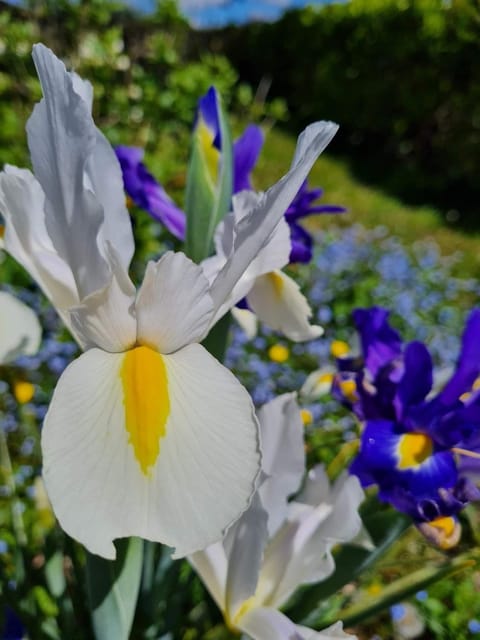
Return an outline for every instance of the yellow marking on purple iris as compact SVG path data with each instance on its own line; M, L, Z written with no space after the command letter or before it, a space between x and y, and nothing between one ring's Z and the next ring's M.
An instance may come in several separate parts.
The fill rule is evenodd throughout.
M202 118L200 118L197 127L197 133L200 143L200 147L205 160L208 172L214 184L217 182L220 155L220 151L214 146L214 136L212 132L205 123Z
M430 540L436 544L440 548L444 550L451 549L457 545L461 536L461 526L455 518L451 516L444 517L440 517L426 524L430 529Z
M336 358L340 358L346 356L350 351L349 345L345 342L340 340L334 340L330 346L330 352L332 356Z
M343 395L348 401L353 403L358 400L358 396L356 392L356 382L351 379L346 380L340 380L339 385L340 389Z
M433 449L433 444L431 439L428 435L421 433L409 433L401 436L397 449L399 460L397 464L397 469L401 470L414 469L418 468L427 458L431 456Z
M170 403L168 391L168 381L166 369L163 358L159 353L146 346L140 346L126 352L120 372L123 387L126 427L129 434L129 442L133 447L135 456L144 474L148 475L150 469L155 463L158 457L160 449L160 440L165 434L166 423L170 412Z

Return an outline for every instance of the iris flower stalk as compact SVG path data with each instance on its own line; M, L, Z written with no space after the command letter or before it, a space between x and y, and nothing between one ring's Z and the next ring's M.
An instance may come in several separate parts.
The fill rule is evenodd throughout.
M232 374L200 345L223 308L226 313L233 289L264 248L314 162L336 132L336 125L326 122L314 123L301 134L291 171L246 210L245 200L238 203L245 214L241 221L233 220L230 253L212 283L207 280L202 269L181 253L168 252L147 266L144 280L137 292L127 272L135 246L124 196L121 168L113 150L91 117L92 86L67 70L48 48L37 44L32 52L44 95L27 123L27 136L34 173L8 165L0 176L0 208L5 220L5 248L36 279L85 353L68 366L57 383L42 429L43 475L53 509L63 529L93 553L111 560L116 554L113 540L134 535L173 546L177 557L191 553L221 538L223 532L248 506L255 488L260 462L257 421L249 395Z
M325 580L334 570L335 565L331 550L336 544L350 541L358 535L362 526L357 508L365 496L356 477L344 474L331 486L322 466L318 465L309 471L299 494L288 502L288 498L299 490L305 475L304 431L299 409L294 394L285 394L264 405L259 412L260 432L263 452L262 473L259 486L248 509L236 523L230 527L224 539L188 557L223 614L227 625L232 631L243 632L255 640L327 640L353 637L343 632L341 623L320 632L295 624L279 610L299 586Z

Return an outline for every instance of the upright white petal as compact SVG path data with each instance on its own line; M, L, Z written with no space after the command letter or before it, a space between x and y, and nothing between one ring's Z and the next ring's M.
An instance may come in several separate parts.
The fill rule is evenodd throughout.
M205 549L190 555L188 559L219 608L222 612L226 611L225 597L226 589L227 565L227 560L224 547L222 541L211 544Z
M244 602L255 594L259 574L263 558L264 549L268 538L267 521L269 516L263 507L258 493L256 493L249 508L242 516L228 531L223 542L227 557L228 564L225 601L227 617L230 621L234 621L236 615Z
M92 552L107 558L116 556L112 540L120 537L139 536L175 547L177 557L191 553L220 539L224 531L247 507L254 489L260 461L256 421L250 397L234 377L199 345L191 345L165 357L143 346L123 354L110 354L93 348L68 366L57 384L42 432L45 484L55 512L63 528Z
M21 355L31 355L37 352L40 343L41 335L41 328L36 315L32 310L13 296L6 292L0 291L0 364L5 364Z
M259 320L274 330L282 332L285 336L294 341L304 341L313 339L322 335L324 331L322 327L310 324L309 319L312 314L311 308L294 280L282 272L277 270L258 277L247 296L248 303L253 312L257 315Z
M157 263L149 262L143 282L138 294L136 305L138 327L137 338L140 343L152 345L163 353L171 353L190 343L199 341L210 325L213 311L208 282L203 273L202 268L194 263L182 253L167 252Z
M212 286L212 296L216 310L220 308L249 265L262 248L267 243L269 238L295 196L317 158L325 148L336 133L338 126L330 122L320 122L309 126L301 135L297 144L297 150L294 164L289 172L263 195L259 201L241 221L237 228L234 244L234 251L229 255L225 265L216 278Z
M232 315L236 322L238 323L249 339L253 339L257 335L258 327L258 323L257 316L252 312L247 309L242 309L234 306L231 310Z
M262 452L262 469L267 477L258 489L262 503L268 514L268 531L271 538L287 516L287 499L300 488L305 472L305 459L303 431L303 427L298 406L294 394L283 394L265 405L257 412L259 417Z
M58 254L71 266L80 299L104 286L108 280L108 266L98 250L97 240L103 220L103 210L101 204L84 184L84 170L96 144L96 131L87 102L75 91L72 76L67 72L63 63L48 49L42 45L34 45L33 57L42 87L44 98L36 105L27 125L27 136L34 173L41 185L46 197L45 205L46 229Z

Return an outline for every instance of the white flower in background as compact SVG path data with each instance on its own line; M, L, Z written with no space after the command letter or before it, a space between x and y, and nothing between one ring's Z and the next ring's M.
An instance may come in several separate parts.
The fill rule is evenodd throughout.
M232 374L198 343L205 337L231 292L268 240L313 163L337 130L332 123L314 123L300 136L295 165L283 179L263 195L242 221L232 227L232 243L223 267L210 284L201 269L181 253L167 252L157 263L149 262L143 283L137 293L127 273L134 246L118 160L109 144L91 118L92 87L67 70L51 51L37 44L33 54L44 95L27 124L27 135L34 172L8 166L0 176L0 209L6 221L5 247L39 283L85 352L64 371L54 392L42 432L45 483L53 508L63 528L92 552L107 558L115 558L114 538L138 536L175 547L177 556L193 552L221 538L224 529L246 509L253 494L260 463L257 422L249 395Z
M331 487L322 466L317 466L309 472L301 492L292 502L286 502L288 497L300 488L305 471L305 464L302 422L294 394L287 394L277 398L263 407L259 412L260 430L263 455L261 482L249 508L235 524L231 526L223 540L189 557L191 562L224 615L226 623L232 630L244 632L256 640L328 640L332 638L353 638L342 632L341 623L319 632L295 624L279 611L299 586L324 580L334 571L334 562L330 549L336 544L353 540L361 530L361 522L357 509L364 495L356 477L344 475Z
M257 329L257 318L273 330L279 331L293 341L304 341L316 338L323 334L323 328L317 325L311 325L309 321L312 314L311 308L296 282L281 270L289 261L291 246L289 225L282 215L275 229L256 257L245 271L218 312L216 321L231 308L234 316L250 338L255 336ZM243 191L233 196L233 210L217 228L215 236L215 255L203 261L202 265L209 281L213 282L231 254L235 237L234 229L241 227L242 221L249 216L249 212L261 203L266 194ZM249 309L232 308L243 298L247 301ZM298 146L293 165L298 161L299 149Z
M331 391L332 384L336 371L336 369L332 366L327 365L310 373L306 379L300 390L300 395L309 401L317 400Z
M12 295L4 291L0 291L0 366L10 362L21 355L32 355L37 352L41 338L41 328L36 315L31 309Z

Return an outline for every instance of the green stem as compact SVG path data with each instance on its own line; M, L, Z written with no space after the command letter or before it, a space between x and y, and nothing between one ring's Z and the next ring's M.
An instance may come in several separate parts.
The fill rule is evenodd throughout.
M392 605L409 597L418 591L439 580L453 575L466 569L471 568L480 562L480 548L460 555L449 561L430 567L423 568L399 579L384 588L380 595L373 600L371 598L365 599L339 612L335 619L324 617L317 621L313 626L317 628L324 628L334 623L337 619L341 619L346 627L357 624L379 613Z
M21 501L17 498L16 485L6 437L4 430L0 426L0 468L5 479L5 483L9 489L11 496L11 509L13 529L19 546L25 547L27 544L27 536L21 513Z

